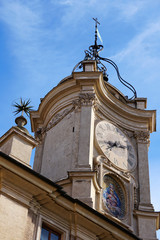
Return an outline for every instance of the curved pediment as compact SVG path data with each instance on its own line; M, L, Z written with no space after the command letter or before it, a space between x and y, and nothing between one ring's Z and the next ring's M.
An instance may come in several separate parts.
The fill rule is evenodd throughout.
M95 94L95 102L97 114L101 115L102 119L104 117L122 126L131 130L149 130L150 132L155 131L156 110L144 110L146 107L146 98L137 98L131 101L127 100L123 94L117 89L109 83L104 82L102 73L98 71L90 71L84 72L75 72L70 76L64 79L43 98L41 102L37 111L31 111L31 119L32 131L37 131L37 129L42 127L46 127L47 125L54 115L66 108L73 108L73 102L79 99L80 94Z
M78 96L80 89L80 88L76 83L74 79L70 76L66 78L65 79L64 83L60 83L55 87L42 99L38 109L37 111L32 111L30 112L32 131L34 132L39 128L40 128L45 125L45 127L52 117L54 115L69 105L71 105L73 100Z
M133 131L138 130L148 130L152 132L156 130L156 111L154 110L145 110L146 104L146 99L142 98L137 98L131 101L126 100L124 96L124 95L108 83L106 85L103 80L104 79L100 79L99 83L97 86L96 90L96 94L98 101L98 109L97 111L99 115L101 115L102 119L105 118L109 119L109 120L118 124L123 127Z

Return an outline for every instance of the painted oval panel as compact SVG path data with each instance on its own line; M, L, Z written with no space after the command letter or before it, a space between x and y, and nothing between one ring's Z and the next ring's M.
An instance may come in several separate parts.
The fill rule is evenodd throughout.
M110 175L105 175L103 181L103 207L105 211L109 213L115 217L119 218L123 218L125 214L125 200L124 193L121 187L117 181Z

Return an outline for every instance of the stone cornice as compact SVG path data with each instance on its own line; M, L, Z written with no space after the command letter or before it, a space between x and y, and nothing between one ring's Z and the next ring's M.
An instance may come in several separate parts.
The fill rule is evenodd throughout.
M124 128L128 129L132 131L136 129L137 130L148 130L152 132L156 130L156 110L148 110L138 109L133 107L128 104L123 95L121 97L125 101L121 101L111 94L103 80L101 72L79 72L77 73L73 73L72 79L70 75L70 77L53 89L46 95L39 106L39 110L31 112L31 119L32 131L36 131L39 127L46 127L53 116L63 109L67 108L73 104L79 107L83 105L96 105L95 109L98 113L103 115L111 120L111 121L116 122ZM93 86L93 92L88 91L82 91L83 86ZM95 96L90 97L94 91ZM117 89L117 94L121 95L120 94ZM96 104L94 103L96 98Z
M106 87L102 78L100 78L100 80L96 86L96 91L95 91L98 102L97 108L99 113L103 115L104 115L105 119L109 117L110 120L114 122L118 122L121 127L122 125L125 129L125 123L126 121L128 125L128 127L126 124L126 128L127 128L131 130L135 130L137 123L137 130L141 128L149 131L152 132L156 130L156 111L154 110L145 110L139 109L132 107L128 104L119 100L108 91L107 92L107 87ZM138 100L137 98L136 101Z
M34 139L34 137L26 133L18 127L13 127L9 129L0 139L0 146L8 139L13 136L17 136L16 135L20 137L26 141L27 142L35 147L38 145L38 141Z

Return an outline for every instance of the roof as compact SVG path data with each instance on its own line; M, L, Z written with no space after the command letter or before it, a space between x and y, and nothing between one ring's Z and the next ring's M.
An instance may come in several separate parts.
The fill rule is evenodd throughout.
M21 178L23 178L24 175L24 178L29 177L26 179L31 179L31 176L35 177L34 178L34 184L35 186L37 181L37 185L38 187L38 183L43 183L48 185L54 188L56 192L68 201L72 203L77 205L86 211L89 212L94 215L100 219L105 221L106 223L110 224L118 229L131 237L131 238L139 240L141 239L132 233L132 232L110 219L106 216L95 210L84 203L77 199L75 199L70 196L65 192L63 191L61 186L60 186L54 182L31 169L2 152L0 152L0 166L1 166L8 170L13 170L14 172L15 173L20 175L20 169L23 170L23 177L21 174Z

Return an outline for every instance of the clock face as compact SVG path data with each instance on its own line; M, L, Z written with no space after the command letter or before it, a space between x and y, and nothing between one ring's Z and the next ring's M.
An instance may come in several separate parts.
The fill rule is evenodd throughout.
M136 154L135 150L132 144L125 134L117 127L110 123L106 121L102 121L97 124L95 133L96 135L97 142L102 151L107 158L117 167L124 170L128 171L132 170L135 166L137 161Z

